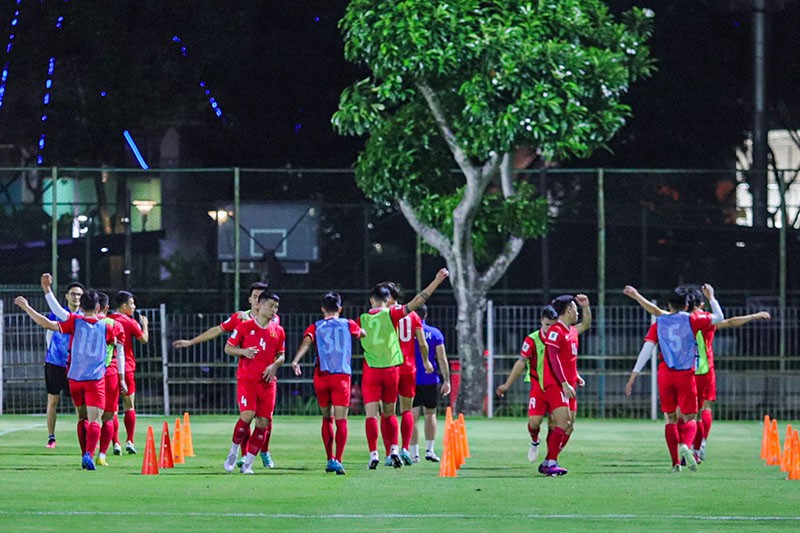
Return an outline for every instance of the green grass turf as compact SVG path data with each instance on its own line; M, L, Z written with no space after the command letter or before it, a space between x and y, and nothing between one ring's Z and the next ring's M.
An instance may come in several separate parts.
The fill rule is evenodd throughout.
M431 531L530 531L542 528L567 531L668 530L678 531L800 529L800 481L787 481L776 467L766 467L760 459L761 422L715 422L707 451L708 459L696 473L672 474L663 435L663 424L651 421L581 420L560 461L571 472L562 478L545 478L535 473L535 466L528 463L525 421L521 419L466 419L472 456L454 478L438 478L438 466L425 462L398 470L382 466L368 472L363 417L352 417L345 459L348 476L325 474L318 418L276 417L271 449L277 468L268 471L257 462L255 475L226 474L221 467L229 446L235 416L196 416L191 418L195 457L154 477L140 475L147 425L153 425L158 445L164 420L173 428L175 417L138 417L137 433L138 455L109 456L110 465L95 472L81 471L74 416L59 416L57 449L45 449L46 433L44 416L0 416L0 531L72 531L76 530L143 531L215 531L248 528L275 530L376 531L380 529ZM780 424L782 438L786 424Z

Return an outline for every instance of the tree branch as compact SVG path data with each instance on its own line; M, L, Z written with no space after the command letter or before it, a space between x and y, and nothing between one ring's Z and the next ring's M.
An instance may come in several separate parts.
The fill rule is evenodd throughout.
M506 271L511 262L513 262L521 250L525 241L521 238L512 236L506 243L502 252L497 256L492 264L479 276L478 280L481 290L486 291L497 283Z
M452 245L449 239L439 231L435 229L423 224L416 215L412 206L403 200L398 200L398 204L403 214L413 229L422 237L424 241L438 250L445 259L448 264L452 264Z
M513 176L514 172L513 165L513 157L511 152L507 152L503 154L499 169L500 172L502 192L504 197L508 198L516 192L513 184Z
M431 87L423 83L417 83L418 88L425 99L439 129L455 160L465 175L468 181L475 178L475 170L466 153L459 144L436 93Z

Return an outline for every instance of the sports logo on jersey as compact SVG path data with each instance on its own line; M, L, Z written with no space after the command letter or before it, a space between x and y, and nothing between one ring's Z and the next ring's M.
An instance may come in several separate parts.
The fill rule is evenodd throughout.
M558 332L556 331L550 331L552 332L548 333L548 340L553 341L559 340L558 339Z
M529 351L531 347L527 340L525 342L524 340L522 347L522 351L525 352Z

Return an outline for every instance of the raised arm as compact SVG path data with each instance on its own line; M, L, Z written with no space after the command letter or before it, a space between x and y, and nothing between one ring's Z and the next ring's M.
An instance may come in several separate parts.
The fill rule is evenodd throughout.
M713 287L706 282L702 287L704 295L709 301L711 312L712 324L718 324L724 320L724 315L720 306L715 297L715 293Z
M582 319L580 323L576 325L576 327L578 334L582 334L590 328L592 320L592 311L591 313L589 298L584 294L579 294L574 298L582 310Z
M417 309L426 302L433 293L449 275L447 268L442 268L437 273L433 281L424 289L415 296L410 302L406 304L405 309L407 314Z
M638 303L645 311L654 316L661 316L667 314L667 312L661 309L641 295L634 286L627 285L623 290L623 294L624 294Z
M224 331L218 324L191 339L178 339L173 342L173 348L179 349L189 347L193 345L212 340L220 336Z
M148 327L149 323L148 319L145 315L141 314L139 316L139 321L142 331L142 336L136 339L142 344L147 344L149 340L149 331Z
M739 327L756 320L771 320L771 315L767 312L762 312L747 315L732 317L723 320L717 324L717 330L730 328Z
M52 276L48 272L41 275L40 283L45 295L45 300L54 316L55 316L62 321L67 319L70 313L60 305L56 297L52 291Z
M28 300L21 296L15 298L15 304L28 314L36 324L45 329L53 331L59 331L60 329L58 323L50 320L39 313L29 305Z

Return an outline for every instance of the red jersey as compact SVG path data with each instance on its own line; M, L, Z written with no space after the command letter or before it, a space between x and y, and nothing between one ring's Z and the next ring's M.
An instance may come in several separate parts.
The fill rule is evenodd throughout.
M419 316L416 312L412 311L397 323L396 328L398 334L399 342L404 361L400 368L400 374L414 374L416 371L416 341L415 332L418 330L423 330L422 322Z
M705 339L705 332L710 329L712 330L710 336L712 342L715 329L716 329L712 322L711 314L706 312L698 312L690 315L689 320L692 331L695 334L701 330ZM647 342L658 343L658 336L657 323L652 323L644 339ZM658 356L660 362L664 360L660 350Z
M542 369L544 387L546 388L552 385L560 386L553 374L549 364L547 362L544 347L546 340L545 333L540 329L535 332L542 344L542 350L537 349L537 341L529 335L524 340L520 351L520 355L529 360L530 374L531 382L539 382L539 375L538 370L540 361Z
M274 362L278 356L285 353L285 333L283 328L274 321L270 321L264 328L254 319L250 319L239 324L226 343L232 346L242 348L257 347L258 351L253 359L240 356L237 371L237 379L251 381L262 381L264 372L268 366Z
M545 341L546 345L554 347L558 350L558 359L564 374L565 380L574 387L577 382L577 378L578 374L577 370L578 338L577 329L573 327L568 327L564 323L559 321L552 325L548 330Z
M143 332L139 323L131 317L122 313L114 312L107 316L120 325L124 331L125 335L124 341L125 363L125 373L134 372L136 367L136 362L134 354L133 345L134 338L139 339L143 337Z
M242 311L233 313L230 317L220 324L220 328L229 333L232 333L238 325L247 320L252 320L252 311L248 310L249 311ZM277 314L272 317L272 322L280 325L280 319ZM245 318L242 318L243 314Z

